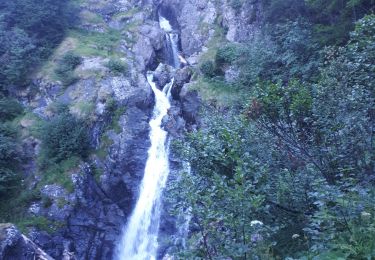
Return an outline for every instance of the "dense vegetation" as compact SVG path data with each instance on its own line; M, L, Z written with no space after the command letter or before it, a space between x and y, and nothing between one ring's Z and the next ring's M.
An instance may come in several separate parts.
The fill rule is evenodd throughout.
M77 66L81 64L82 60L80 56L75 53L71 51L68 51L68 52L64 54L62 58L58 61L58 66L55 70L55 73L58 77L62 84L67 86L74 83L74 82L79 79L74 75L74 70Z
M364 15L374 9L374 1L288 1L270 0L263 2L266 14L264 32L250 42L241 44L228 44L219 48L214 59L202 62L200 70L204 78L203 82L214 88L223 88L238 96L233 108L219 106L225 113L210 106L205 108L201 130L189 134L184 142L177 142L174 147L176 152L190 163L192 171L188 170L171 187L171 199L176 206L176 212L190 213L192 217L190 224L193 231L188 240L186 247L177 252L182 259L270 259L274 258L321 259L371 259L375 257L375 191L374 187L375 153L374 145L375 103L375 15ZM227 71L233 68L240 72L228 78Z
M0 2L0 154L0 222L10 221L20 224L21 229L24 213L32 200L41 199L38 189L34 190L25 189L25 177L22 173L22 168L26 163L25 152L22 141L23 135L31 134L24 130L20 131L20 121L28 115L23 106L10 96L14 89L29 84L28 79L35 69L45 61L64 37L66 31L75 18L75 10L69 0L6 0ZM62 173L64 169L77 163L78 158L84 157L88 149L88 145L86 133L83 129L84 124L65 110L61 111L49 122L45 122L34 115L28 121L35 125L32 130L37 137L42 140L42 148L39 169L45 172L41 179L45 183L52 179L56 182L57 178L64 184L70 185ZM80 57L68 52L59 63L59 69L56 73L68 81L75 80L71 72L80 62ZM29 218L27 223L37 226L45 224L43 219L37 219L33 220ZM58 178L56 172L61 175Z
M81 119L78 119L70 113L67 107L63 106L51 120L44 125L41 132L41 138L43 146L43 150L45 158L48 159L48 163L54 162L57 163L75 156L84 158L87 156L89 148L89 141L87 133L85 121Z
M18 163L21 157L20 152L20 148L18 144L18 137L17 128L12 124L12 120L21 113L23 109L18 103L18 102L12 99L1 98L0 101L0 198L4 196L8 192L16 187L19 183L19 177L17 174Z
M53 49L62 39L66 30L75 17L73 8L70 4L70 0L63 0L59 1L53 0L6 0L0 2L0 89L4 90L13 85L22 85L26 83L26 80L35 65L39 64L48 57Z

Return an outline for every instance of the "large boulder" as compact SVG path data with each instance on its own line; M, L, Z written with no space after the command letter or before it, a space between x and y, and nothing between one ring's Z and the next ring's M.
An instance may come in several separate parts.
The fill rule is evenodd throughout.
M171 81L171 80L174 75L174 68L166 64L160 63L157 68L153 73L154 78L153 78L156 85L159 89L163 89L163 88L167 83Z
M43 260L54 260L33 242L21 233L14 225L10 224L0 224L0 259L5 260L36 260L34 259Z
M154 49L151 42L149 38L144 37L140 37L137 41L133 49L137 62L138 68L142 71L144 71L147 67L151 65L154 60L156 56Z
M174 100L179 100L179 95L184 85L184 84L189 82L191 78L192 72L190 67L184 67L184 68L177 70L174 76L175 82L175 83L171 91L172 96Z
M152 22L154 23L146 24L144 25L139 28L139 31L142 36L145 37L149 38L154 49L154 50L158 51L162 49L163 47L165 36L165 32L160 28L158 23L156 22Z
M198 115L201 103L201 101L198 92L195 90L191 90L191 84L193 83L186 83L181 90L180 95L181 104L182 108L182 115L185 120L189 125L193 125L197 123Z

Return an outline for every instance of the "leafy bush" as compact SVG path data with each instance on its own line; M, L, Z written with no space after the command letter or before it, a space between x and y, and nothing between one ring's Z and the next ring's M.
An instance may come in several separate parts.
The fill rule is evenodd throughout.
M67 109L63 109L60 113L53 117L42 129L42 146L47 158L55 162L60 162L73 156L77 156L83 158L88 154L89 146L89 139L87 129L85 122L72 116Z
M2 40L0 44L0 54L3 60L0 66L0 88L3 92L9 85L18 84L24 84L27 78L31 65L38 62L37 46L35 46L36 40L28 36L24 30L18 28L8 31L1 26L1 15L0 17L0 37Z
M43 1L35 0L16 0L12 1L2 1L0 8L0 55L2 59L0 66L0 88L3 90L15 84L20 85L27 83L29 73L52 53L53 48L57 46L64 36L65 31L72 23L75 17L75 10L71 4L71 1L65 1L47 0Z
M19 177L17 174L17 166L20 160L20 152L18 148L18 145L16 141L13 137L7 136L1 133L0 134L0 197L7 194L11 190L15 189L19 183L18 184Z
M58 62L58 66L55 70L55 73L65 86L72 84L78 79L74 74L74 70L77 66L81 64L82 60L82 58L78 55L71 51L68 51Z
M7 98L3 98L1 99L0 100L0 121L4 121L11 120L22 113L23 109L19 102L15 101L17 100Z
M19 143L18 139L18 130L10 120L12 120L23 112L23 108L16 100L7 98L2 98L0 101L0 197L6 196L8 193L18 187L20 178L18 174L18 166L21 159Z
M215 76L215 63L210 60L203 62L200 66L200 70L206 78L211 78Z
M65 188L67 192L74 192L74 185L72 181L71 174L71 170L76 168L79 165L81 158L77 156L71 156L73 157L57 162L57 163L51 160L44 164L42 169L43 171L43 176L40 185L51 184L58 184Z
M72 51L68 51L62 58L60 63L61 67L66 68L72 70L76 68L76 67L82 63L82 58L78 55Z
M4 223L10 222L18 225L18 223L23 221L25 218L25 210L29 207L31 202L36 201L41 199L41 195L39 190L32 190L25 187L24 183L18 185L16 189L10 190L5 196L0 198L0 221ZM28 219L31 216L27 216Z
M275 74L275 67L278 68L277 59L277 47L274 41L268 37L260 35L255 37L250 41L242 48L242 52L240 57L235 61L236 65L240 68L240 74L239 83L248 91L257 83L260 78L264 80L269 79L279 75Z
M218 49L218 50L215 57L215 62L218 67L220 67L227 64L230 64L240 57L241 53L241 52L238 46L234 44L228 44L224 46Z
M113 72L119 74L126 74L128 72L128 68L126 63L120 60L116 59L112 59L105 65Z
M318 62L318 75L313 76L301 66L300 71L296 67L304 64L309 47L302 35L310 35L309 29L300 35L306 28L301 24L287 24L287 34L282 33L281 39L275 38L281 59L272 63L286 70L285 75L277 68L266 75L263 68L259 72L240 59L233 61L231 49L218 54L223 64L234 62L252 73L260 78L247 94L251 97L249 106L243 110L210 111L202 116L202 128L189 134L186 139L176 145L175 153L188 162L191 168L187 167L182 175L170 185L169 198L175 206L173 211L181 216L191 214L191 230L185 246L178 246L176 254L183 259L205 258L210 259L232 258L239 259L371 259L375 257L374 163L375 159L374 145L375 97L373 78L375 53L375 15L369 15L358 21L346 46L325 48L322 52L323 63Z
M29 227L35 227L39 229L47 232L51 234L56 231L61 223L57 222L54 222L50 220L45 217L39 216L34 216L25 218L27 217L21 219L16 223L21 232L27 232Z

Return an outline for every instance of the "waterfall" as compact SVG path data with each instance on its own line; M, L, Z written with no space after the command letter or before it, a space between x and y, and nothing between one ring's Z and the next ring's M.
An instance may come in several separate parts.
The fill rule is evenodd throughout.
M181 64L180 63L181 56L179 54L178 48L179 36L178 34L174 32L170 23L167 19L160 15L159 16L159 22L160 26L166 33L166 40L167 58L169 65L170 65L176 68L180 68Z
M161 199L161 195L167 180L169 172L169 146L167 138L167 133L161 126L163 117L166 116L171 105L170 102L171 90L173 85L174 79L167 83L162 90L158 89L153 79L153 72L147 72L147 80L155 95L155 105L152 118L149 123L150 127L150 132L149 137L151 141L143 179L141 184L139 197L134 210L125 228L124 228L122 237L116 249L115 259L122 260L151 260L156 259L158 246L158 234L160 222ZM172 28L169 22L160 16L160 27L164 29L167 33L167 44L171 45L170 55L174 56L172 65L177 68L180 67L178 55L178 35L172 32Z

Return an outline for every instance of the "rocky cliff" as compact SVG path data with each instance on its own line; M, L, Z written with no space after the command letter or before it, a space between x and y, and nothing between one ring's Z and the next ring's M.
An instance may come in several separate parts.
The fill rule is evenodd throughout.
M168 116L163 124L173 138L179 138L185 131L197 128L200 99L196 82L199 78L197 66L219 46L226 42L244 41L257 32L260 11L256 2L244 1L240 8L235 9L229 0L212 1L196 0L129 1L125 0L79 0L80 18L76 28L72 29L51 58L34 76L33 84L27 88L16 89L13 95L23 102L30 112L21 121L25 152L29 158L24 170L29 190L39 189L41 196L30 203L26 217L45 219L47 228L30 224L23 230L28 239L12 226L5 226L2 232L7 235L0 235L2 259L50 259L111 259L116 242L137 197L139 183L142 177L149 145L148 134L148 125L154 102L151 90L145 78L145 71L156 68L155 76L160 86L174 77L175 81L172 94L174 101ZM67 105L71 113L90 122L90 130L92 152L88 159L64 172L72 187L45 178L45 172L39 170L37 166L40 142L33 132L39 121L48 120L54 116L54 107L58 102ZM180 33L181 54L187 61L186 67L171 73L167 66L155 67L163 59L165 34L160 28L156 19L158 12L169 18ZM65 86L54 76L53 69L63 54L72 50L81 55L83 62L73 71L78 78L75 83ZM114 56L126 64L126 73L115 73L107 65ZM165 214L161 228L165 238L174 233L173 220ZM172 164L176 175L182 161L175 160ZM164 243L161 257L170 243ZM16 235L9 240L9 229Z

